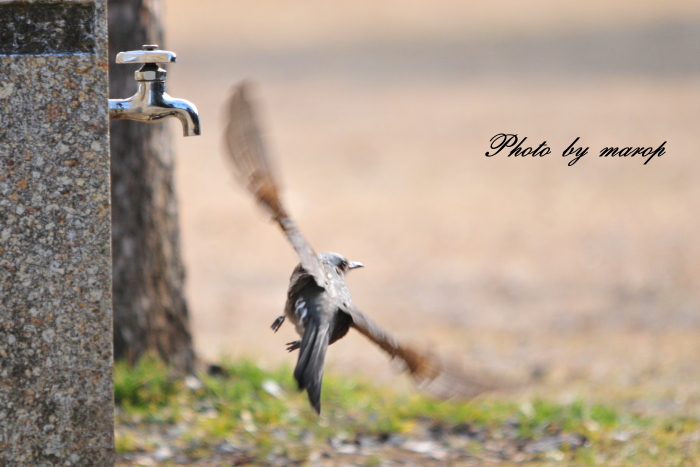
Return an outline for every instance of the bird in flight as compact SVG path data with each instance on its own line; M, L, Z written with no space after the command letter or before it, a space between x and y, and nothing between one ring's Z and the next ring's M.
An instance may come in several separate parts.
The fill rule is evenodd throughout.
M328 346L345 336L352 327L383 350L393 359L399 359L419 387L436 397L446 399L454 397L471 398L496 387L482 379L466 375L455 367L446 364L430 353L417 350L398 341L385 331L354 305L344 279L347 272L363 266L358 262L350 261L340 254L329 252L316 254L283 205L273 167L267 153L256 118L255 108L250 99L250 85L244 81L236 87L227 107L226 147L237 178L254 196L258 203L281 228L299 256L300 262L291 275L284 313L273 322L272 329L276 332L286 319L294 324L301 339L287 344L289 351L299 350L294 376L300 390L306 390L311 406L320 414L321 405L320 398L325 357Z

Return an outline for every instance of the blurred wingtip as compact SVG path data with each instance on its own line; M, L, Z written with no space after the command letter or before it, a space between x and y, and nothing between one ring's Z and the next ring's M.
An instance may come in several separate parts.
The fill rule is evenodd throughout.
M404 352L409 358L405 360L408 372L419 390L439 400L470 400L487 393L505 393L523 389L529 384L512 381L483 372L465 370L454 362L444 360L429 352L419 352L403 348Z
M228 102L226 120L226 126L224 142L228 160L235 176L243 186L255 196L258 203L276 220L286 216L284 209L279 198L279 185L263 141L261 128L257 120L257 107L250 97L251 83L247 80L243 80L234 86Z
M236 82L231 88L231 98L238 96L244 98L248 97L250 89L254 87L253 81L249 78L245 78L240 81Z

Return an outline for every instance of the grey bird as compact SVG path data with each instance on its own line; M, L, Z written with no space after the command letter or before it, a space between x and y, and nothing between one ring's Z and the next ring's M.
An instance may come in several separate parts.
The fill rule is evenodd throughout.
M228 123L226 129L226 146L237 178L255 197L257 201L279 225L298 254L300 262L291 275L284 315L274 321L271 328L276 332L287 318L293 323L301 339L287 344L289 351L300 350L294 374L299 390L306 390L312 407L320 414L320 399L325 357L328 346L345 336L350 328L354 328L394 358L401 360L418 386L435 396L444 399L455 397L471 398L496 386L480 378L466 375L455 367L446 364L433 355L400 343L381 328L354 305L344 279L349 270L362 267L361 263L349 261L340 254L328 252L317 255L282 205L276 180L270 160L266 152L249 95L249 85L244 82L237 86L228 104Z

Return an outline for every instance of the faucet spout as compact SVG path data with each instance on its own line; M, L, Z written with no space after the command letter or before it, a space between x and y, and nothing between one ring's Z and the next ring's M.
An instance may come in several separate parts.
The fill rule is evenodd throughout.
M169 117L177 117L183 125L183 136L190 136L200 135L200 123L199 114L195 105L187 100L174 98L165 93L165 81L138 81L137 93L126 99L109 99L109 111L110 119L127 119L145 122L156 122Z
M163 93L163 108L169 108L171 112L170 115L179 119L183 127L183 136L196 136L200 135L200 127L199 114L195 105L192 103L184 99L173 98L166 93Z

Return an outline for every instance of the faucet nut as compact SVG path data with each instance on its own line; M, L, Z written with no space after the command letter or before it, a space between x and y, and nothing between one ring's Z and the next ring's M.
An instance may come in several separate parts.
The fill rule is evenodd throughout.
M146 71L139 70L135 72L135 81L165 81L167 74L166 70L160 68L157 70L144 70Z

